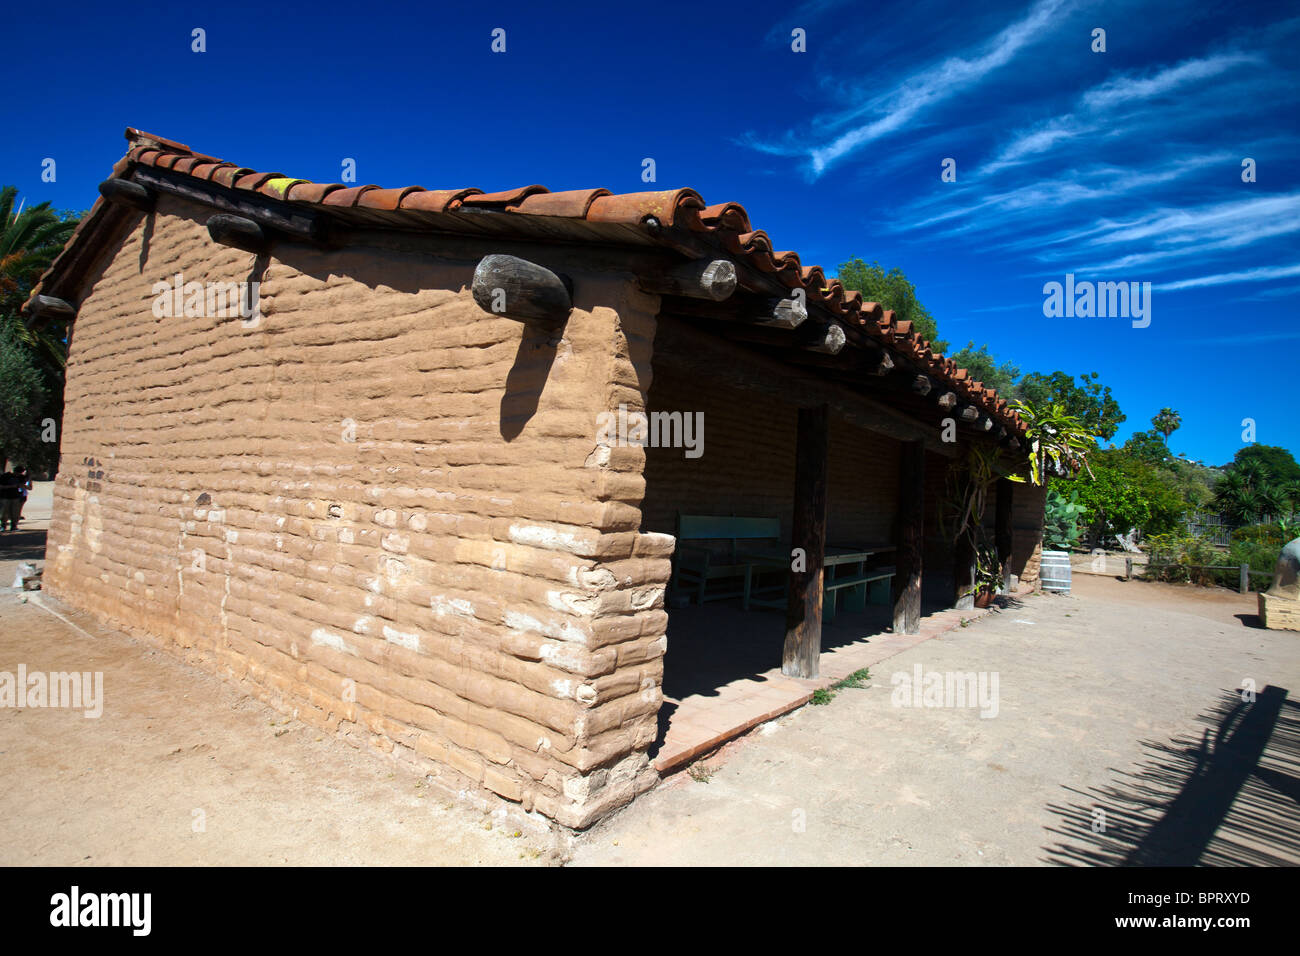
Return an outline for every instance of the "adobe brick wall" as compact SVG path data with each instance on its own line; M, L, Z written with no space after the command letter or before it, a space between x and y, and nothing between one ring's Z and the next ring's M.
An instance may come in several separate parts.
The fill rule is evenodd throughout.
M682 449L646 449L646 495L643 507L643 530L675 534L677 513L779 516L786 539L790 537L794 495L797 409L770 396L688 376L656 362L654 382L649 395L650 411L703 412L703 456L687 459ZM831 543L868 544L895 540L899 457L899 442L862 429L832 414L830 430L828 497L828 539Z
M1039 587L1046 487L1036 487L1027 482L1016 484L1013 491L1012 512L1013 539L1012 572L1019 576L1021 590L1035 590Z
M163 197L155 214L111 250L78 314L69 362L61 462L44 581L54 597L185 654L283 711L414 764L452 787L482 787L574 828L585 826L656 781L645 752L655 737L666 620L662 605L672 541L640 531L644 452L595 447L595 414L621 402L640 407L649 384L657 298L639 294L625 276L572 271L577 305L559 342L478 310L467 290L474 264L390 251L278 248L261 282L263 319L251 330L235 318L154 318L151 309L155 281L246 281L254 257L213 243L203 225L211 210Z

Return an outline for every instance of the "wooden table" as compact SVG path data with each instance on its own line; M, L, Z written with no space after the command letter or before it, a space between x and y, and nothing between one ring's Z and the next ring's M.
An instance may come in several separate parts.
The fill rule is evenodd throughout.
M823 557L823 620L834 620L839 590L847 590L845 610L864 610L868 600L868 587L873 591L872 603L888 603L888 588L894 572L893 568L867 569L866 565L874 556L897 551L893 544L863 547L828 546ZM789 550L773 549L743 551L738 557L751 565L755 573L779 570L787 574L791 569L792 558ZM786 600L762 596L785 589L772 586L757 589L748 581L742 605L747 611L750 606L781 608L786 607Z

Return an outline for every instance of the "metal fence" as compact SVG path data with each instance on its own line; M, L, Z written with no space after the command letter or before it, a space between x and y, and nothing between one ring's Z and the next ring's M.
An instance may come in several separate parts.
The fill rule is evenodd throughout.
M1205 539L1212 543L1215 547L1228 548L1231 542L1231 535L1236 526L1227 523L1221 515L1213 514L1198 513L1188 515L1186 520L1188 531L1192 534Z

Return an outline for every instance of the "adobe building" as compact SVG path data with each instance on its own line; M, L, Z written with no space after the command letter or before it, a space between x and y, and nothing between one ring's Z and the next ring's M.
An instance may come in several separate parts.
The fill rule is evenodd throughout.
M707 611L712 631L763 634L769 665L800 681L816 677L822 641L822 547L857 542L888 543L892 589L876 612L879 630L917 631L927 609L949 607L969 583L970 564L941 533L936 514L949 472L975 444L1016 458L1025 430L1006 402L932 349L904 322L770 243L736 203L709 206L691 189L619 195L600 189L552 193L537 185L505 192L319 184L224 162L169 140L128 128L129 150L27 305L34 322L68 322L71 334L61 458L43 582L52 597L188 657L297 718L391 753L454 786L488 791L569 827L583 828L656 783L665 673L674 667L676 623ZM722 602L667 601L681 515L763 516L780 524L773 546L805 549L808 564L777 584L786 615ZM1043 501L1041 489L1001 482L986 520L1022 589L1036 583ZM601 420L657 413L653 448ZM703 421L693 454L680 424Z

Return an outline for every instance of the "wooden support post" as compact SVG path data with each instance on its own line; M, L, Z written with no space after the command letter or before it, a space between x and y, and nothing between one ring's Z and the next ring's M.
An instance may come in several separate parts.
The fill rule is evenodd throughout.
M995 496L995 540L998 559L1002 567L1003 575L1003 588L1006 593L1011 593L1011 562L1014 538L1012 520L1014 484L1006 478L1002 478L997 481Z
M644 291L656 293L719 301L726 299L736 290L738 281L735 264L728 259L692 261L661 274L642 276L638 283Z
M819 674L823 592L823 565L826 537L829 424L829 406L822 405L812 408L800 408L798 415L795 491L792 532L793 547L803 550L806 566L803 572L792 571L789 577L786 629L782 665L783 675L802 678L816 678Z
M754 319L759 325L771 325L781 329L796 329L808 320L808 305L804 302L803 296L790 299L768 299L767 304L762 313Z
M1132 579L1133 558L1129 557L1125 557L1125 580L1128 581Z
M898 501L899 534L894 583L893 633L898 634L918 634L921 615L923 539L924 523L924 480L925 452L922 442L903 442L901 447Z
M1249 567L1246 563L1239 566L1239 593L1244 594L1248 594L1250 589L1249 578Z
M485 312L519 320L536 320L552 326L562 325L572 310L571 285L565 278L539 265L510 255L495 254L484 257L479 263L472 279L471 289L474 300Z

